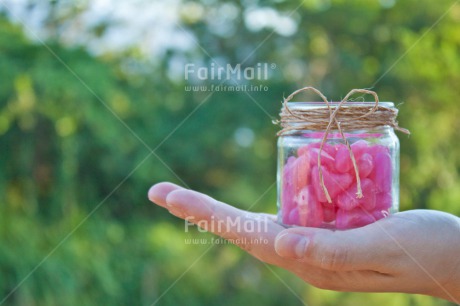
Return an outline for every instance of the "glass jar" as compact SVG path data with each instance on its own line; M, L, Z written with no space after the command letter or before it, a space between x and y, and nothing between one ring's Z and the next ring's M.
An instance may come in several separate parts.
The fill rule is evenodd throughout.
M344 130L343 132L349 143L356 162L357 170L353 165L349 150L338 130L330 130L321 152L321 170L324 184L330 197L329 203L321 183L318 165L318 156L324 135L324 131L300 130L293 130L279 137L278 142L278 170L277 174L278 202L278 221L287 226L302 226L338 229L343 230L367 225L398 211L399 205L399 141L391 126L383 126L378 128L363 130ZM287 102L288 109L309 109L327 107L323 102ZM376 102L347 102L348 107L355 105L373 107ZM359 174L362 193L361 199L357 195L357 175L356 170ZM380 105L394 110L393 102L379 102ZM330 102L331 108L339 104Z

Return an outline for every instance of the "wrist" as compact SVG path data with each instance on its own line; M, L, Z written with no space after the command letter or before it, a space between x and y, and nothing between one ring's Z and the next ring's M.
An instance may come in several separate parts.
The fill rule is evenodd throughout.
M433 296L439 297L460 305L460 286L459 288L460 280L460 257L456 254L460 254L460 218L452 216L452 222L454 238L454 241L451 245L452 249L447 251L451 253L456 255L450 263L451 264L448 269L450 270L449 276L440 284L438 284L436 292ZM450 264L446 263L446 267Z

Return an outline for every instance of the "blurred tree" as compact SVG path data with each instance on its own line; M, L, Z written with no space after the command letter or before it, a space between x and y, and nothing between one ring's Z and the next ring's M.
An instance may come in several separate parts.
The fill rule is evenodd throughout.
M147 203L145 195L149 185L160 180L171 180L210 193L217 198L251 210L275 212L276 127L270 123L277 115L282 97L298 87L311 84L337 100L353 88L373 86L383 100L393 100L400 108L400 125L411 129L412 137L402 136L401 176L401 202L403 208L433 208L460 214L459 147L459 112L456 106L457 85L460 80L460 6L447 1L327 1L307 0L300 5L284 1L202 1L163 4L175 16L161 29L141 24L147 33L160 32L170 38L161 48L156 46L162 39L140 46L141 35L134 42L110 49L109 37L126 37L117 10L132 9L129 18L150 6L121 4L91 20L99 2L81 2L78 6L66 1L38 2L29 0L21 16L26 23L42 16L39 26L22 28L4 18L0 18L0 170L0 237L2 245L0 252L0 300L8 295L5 305L139 305L149 305L161 296L160 304L267 304L299 304L298 300L269 270L234 247L217 245L201 257L210 245L186 245L183 239L203 236L196 232L184 233L181 223ZM217 86L221 81L184 80L183 73L186 62L202 66L237 64L248 67L263 63L275 64L267 81L256 80L245 84L268 86L268 92L218 92L184 91L187 85ZM364 299L374 305L449 305L436 299L395 294L369 295L327 292L311 288L283 271L275 270L305 301L314 305L355 305ZM169 286L187 270L186 274L164 295ZM41 44L31 31L45 38L46 45ZM239 84L238 80L229 80L224 85ZM155 2L151 11L163 6ZM147 25L154 19L147 14ZM3 11L12 18L10 9Z

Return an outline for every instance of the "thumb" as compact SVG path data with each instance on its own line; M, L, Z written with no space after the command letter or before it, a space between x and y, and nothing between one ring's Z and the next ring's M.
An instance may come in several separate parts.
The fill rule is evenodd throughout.
M386 242L389 238L385 233L383 228L370 227L372 228L361 228L344 231L332 231L327 229L313 228L293 228L284 230L277 235L275 242L275 249L278 255L285 258L298 260L323 269L335 271L358 270L362 270L382 268L391 256L388 244L392 244L390 241Z

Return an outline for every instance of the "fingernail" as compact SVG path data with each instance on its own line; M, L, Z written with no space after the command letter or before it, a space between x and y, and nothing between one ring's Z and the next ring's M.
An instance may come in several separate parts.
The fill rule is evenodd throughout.
M177 201L176 197L174 197L175 193L175 191L173 191L167 195L165 199L166 204L165 206L168 210L171 209L176 209L176 210L181 206L176 204L179 203L181 203Z
M157 204L158 205L165 207L166 205L166 201L167 195L175 190L180 189L180 187L169 183L166 183L162 182L164 183L159 183L154 185L150 188L148 192L148 196L149 200Z
M303 258L305 256L305 252L309 242L308 238L304 236L292 233L283 234L276 239L275 249L278 254L279 255L286 258L299 259Z
M171 195L175 192L173 190L166 198L166 206L165 206L171 214L180 218L184 218L185 214L184 210L183 209L180 205L177 205L177 201L173 201L175 200L171 199Z
M184 212L181 210L175 207L173 207L169 205L166 206L168 206L167 208L170 213L175 216L183 219L185 216Z
M180 210L182 213L183 209L180 205L177 205L177 203L169 201L167 201L166 204L166 208L171 211L179 212Z

